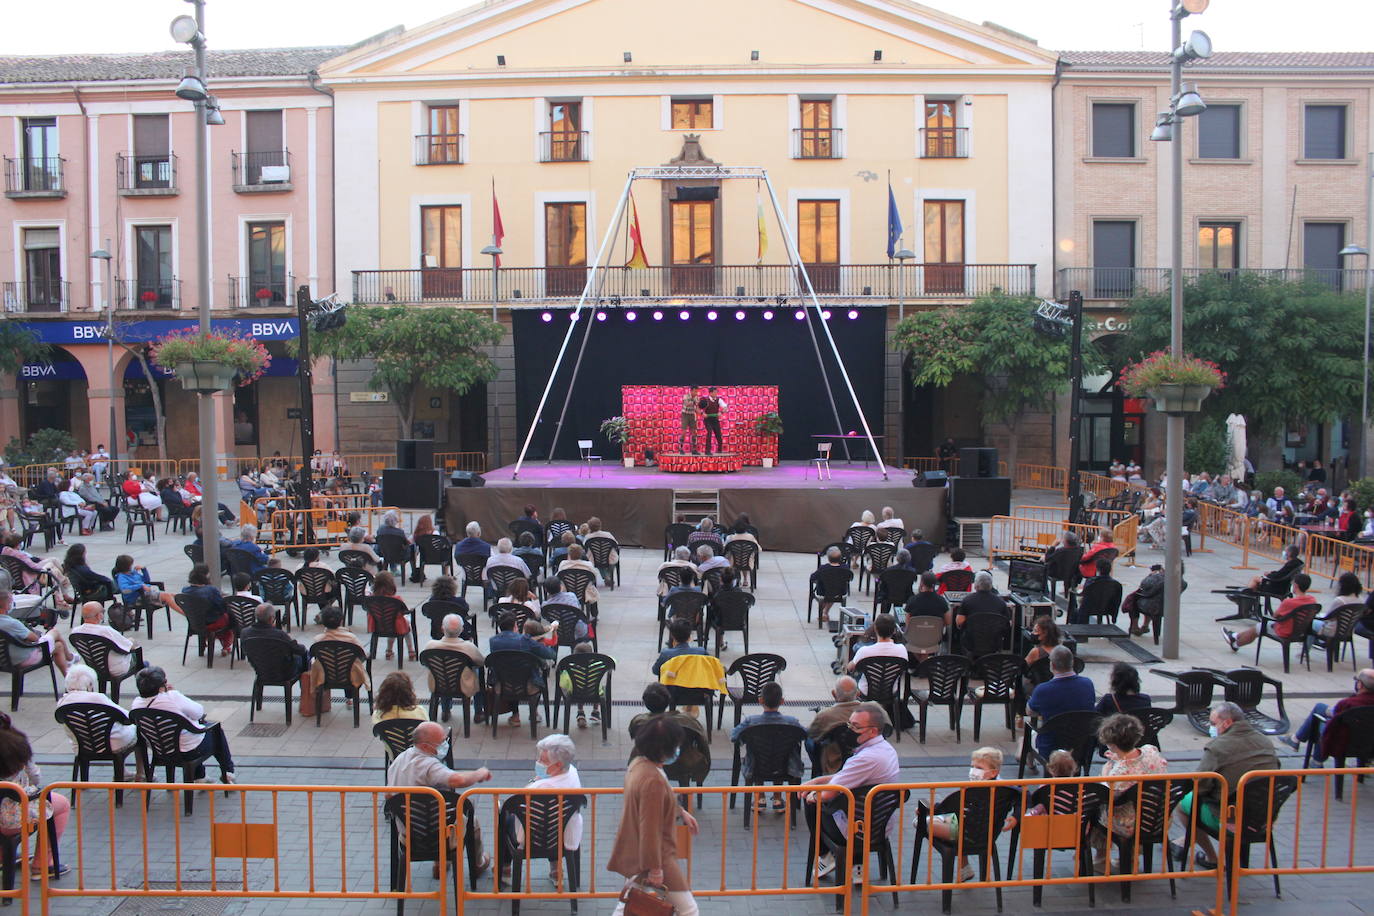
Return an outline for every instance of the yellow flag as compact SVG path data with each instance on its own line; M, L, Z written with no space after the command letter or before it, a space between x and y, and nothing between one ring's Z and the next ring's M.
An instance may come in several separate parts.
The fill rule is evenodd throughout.
M768 239L767 235L764 211L761 195L756 195L757 209L758 243L757 264L761 265L768 249Z

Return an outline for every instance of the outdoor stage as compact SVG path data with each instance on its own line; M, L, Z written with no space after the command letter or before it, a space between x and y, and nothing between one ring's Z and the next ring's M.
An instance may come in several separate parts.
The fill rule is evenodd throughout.
M672 522L674 491L718 491L721 518L727 523L743 512L748 514L760 533L765 549L811 552L840 537L866 508L877 514L883 506L892 506L908 530L921 528L938 540L944 534L944 488L913 489L911 472L889 467L886 481L875 465L847 464L841 459L832 461L833 478L818 482L811 462L787 462L775 468L747 467L732 473L666 473L655 467L626 468L612 459L591 468L591 478L581 462L528 462L521 468L519 480L512 480L513 465L486 472L483 488L447 487L446 492L446 526L451 535L459 535L468 521L479 521L488 540L506 534L508 522L521 516L525 505L534 505L545 521L555 507L564 509L569 519L580 522L595 514L623 545L660 547L665 526Z

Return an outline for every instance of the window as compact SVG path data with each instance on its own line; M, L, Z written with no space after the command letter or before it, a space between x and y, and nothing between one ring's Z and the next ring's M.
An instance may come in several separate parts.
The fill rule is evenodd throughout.
M264 183L263 169L286 166L287 162L283 136L283 119L281 110L246 111L246 134L247 148L243 158L243 185L258 185Z
M1340 160L1346 158L1347 108L1343 105L1306 105L1304 112L1304 159Z
M810 278L817 292L834 293L839 292L840 228L839 218L840 204L839 200L800 200L798 204L798 243L801 261L807 265Z
M1240 224L1233 222L1202 222L1199 228L1199 251L1198 266L1205 270L1231 270L1239 267L1239 252Z
M172 251L172 233L170 225L140 226L135 228L136 277L133 290L134 308L169 308L175 305Z
M545 242L546 292L550 295L567 296L579 294L586 284L586 204L581 202L560 202L545 204Z
M422 297L427 298L462 298L462 206L426 206L421 208Z
M967 156L967 151L963 141L962 132L956 125L956 113L955 100L927 100L925 104L925 121L923 131L923 158L954 158Z
M130 186L136 188L172 188L169 133L169 116L165 114L133 115L134 153Z
M1304 224L1303 245L1303 266L1313 278L1326 283L1335 289L1343 288L1343 260L1339 252L1346 246L1346 224L1339 222L1309 222Z
M582 101L550 102L549 109L549 142L546 161L585 161L585 151L584 135L581 128L582 120Z
M671 103L671 125L673 129L713 129L713 101L709 99L675 99Z
M1136 222L1127 220L1096 220L1093 224L1093 265L1094 271L1093 294L1095 298L1104 299L1128 298L1133 295L1135 286L1136 248Z
M62 278L60 240L59 230L55 228L27 228L23 230L22 243L24 248L25 284L23 297L27 311L65 311L65 285Z
M262 222L247 224L248 264L248 286L252 300L251 305L285 304L287 297L285 223L281 222Z
M803 159L818 158L838 158L838 131L833 128L833 99L802 99L800 103L800 128L798 132L799 148L798 157Z
M1096 158L1132 158L1136 156L1136 144L1135 105L1131 103L1093 103L1092 108L1092 156Z
M23 174L22 191L52 191L61 189L61 172L59 155L57 122L55 117L22 118L23 142L22 170Z
M462 162L461 153L460 110L458 105L436 105L428 107L428 133L424 140L424 157L421 164L457 164Z
M924 205L923 220L925 276L925 290L927 294L962 293L964 288L964 200L927 200Z
M1239 159L1241 155L1240 120L1241 105L1233 104L1212 104L1198 118L1198 159Z
M714 292L714 270L709 266L714 264L714 220L715 200L676 200L671 202L672 272L672 289L675 294L708 294Z

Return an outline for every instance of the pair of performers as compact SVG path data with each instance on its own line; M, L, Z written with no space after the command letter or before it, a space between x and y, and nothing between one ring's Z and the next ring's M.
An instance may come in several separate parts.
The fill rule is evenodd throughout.
M714 434L717 451L724 452L720 420L720 416L726 409L726 402L718 396L718 389L714 386L709 387L705 396L699 396L699 387L693 385L683 399L681 411L681 429L679 441L679 451L685 451L686 443L690 436L691 454L699 454L697 446L697 413L702 414L705 437L705 452L708 456L712 454L711 441Z

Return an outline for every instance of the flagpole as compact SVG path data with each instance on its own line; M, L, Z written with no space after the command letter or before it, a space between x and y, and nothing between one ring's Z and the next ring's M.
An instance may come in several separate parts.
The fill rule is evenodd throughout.
M493 175L491 179L493 212L491 244L493 269L492 282L492 321L499 326L498 304L500 299L499 274L501 263L501 242L503 238L503 226L500 218ZM499 366L497 378L492 380L491 394L494 446L494 467L500 467L503 462L501 408L499 390ZM493 364L496 364L498 344L493 344L492 352Z

